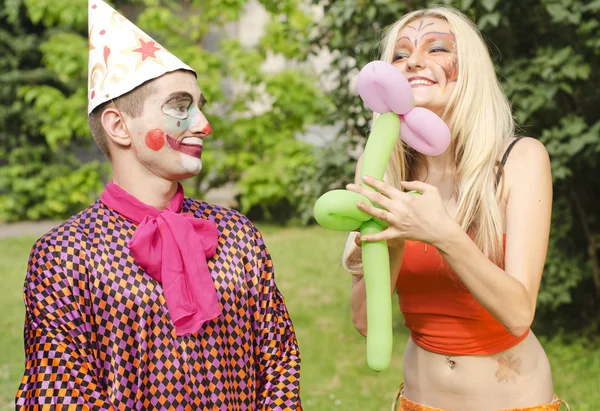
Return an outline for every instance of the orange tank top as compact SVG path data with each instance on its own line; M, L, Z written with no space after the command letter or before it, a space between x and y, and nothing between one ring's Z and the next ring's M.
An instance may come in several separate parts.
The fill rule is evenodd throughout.
M484 309L470 293L435 247L421 242L407 240L401 268L397 283L397 292L405 324L410 331L412 339L422 348L437 353L447 355L470 355L498 353L516 345L526 337L529 331L519 337L514 337L488 312Z

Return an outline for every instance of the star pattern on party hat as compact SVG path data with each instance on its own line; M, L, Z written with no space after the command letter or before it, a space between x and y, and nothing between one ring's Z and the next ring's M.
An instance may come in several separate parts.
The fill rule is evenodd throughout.
M128 93L145 82L159 77L166 73L182 69L194 72L191 68L168 51L143 31L102 0L88 0L88 48L89 52L88 69L88 115L101 104Z
M157 58L156 57L153 52L160 50L160 48L155 47L155 42L151 41L146 42L142 39L139 39L140 45L140 47L132 51L136 52L140 52L142 54L141 58L143 62L147 57Z
M124 54L135 57L138 60L133 71L136 71L149 60L166 68L160 57L162 49L164 50L157 42L147 36L133 30L132 36L135 40L135 45L123 51Z

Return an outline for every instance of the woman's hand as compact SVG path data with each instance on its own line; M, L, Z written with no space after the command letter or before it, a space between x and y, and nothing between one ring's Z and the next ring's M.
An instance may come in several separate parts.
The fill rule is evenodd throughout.
M377 234L362 237L361 241L371 241L388 240L388 245L401 244L406 239L421 241L434 245L448 233L456 227L456 223L448 214L436 187L419 181L402 182L402 186L406 189L418 191L423 195L408 194L397 189L382 181L377 180L371 177L363 176L363 182L378 191L374 191L359 185L349 184L346 189L363 195L376 204L385 209L381 209L361 202L357 205L361 210L387 223L389 228Z
M389 250L396 250L400 249L404 246L405 242L405 238L397 237L399 238L395 238L387 239L387 245ZM363 241L360 233L360 229L354 231L357 233L354 239L355 244L359 247L362 247L362 241Z

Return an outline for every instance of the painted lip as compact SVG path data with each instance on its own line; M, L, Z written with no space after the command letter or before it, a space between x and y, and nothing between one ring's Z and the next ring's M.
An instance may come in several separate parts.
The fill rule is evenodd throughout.
M190 144L184 144L183 142L185 138L180 141L174 139L168 135L166 135L167 142L173 150L178 151L196 158L200 158L202 153L202 145Z
M438 83L429 78L422 76L413 76L407 79L412 88L422 87L426 87L431 86L436 84ZM431 83L429 84L412 84L412 81L416 81L417 80L421 80L426 81Z

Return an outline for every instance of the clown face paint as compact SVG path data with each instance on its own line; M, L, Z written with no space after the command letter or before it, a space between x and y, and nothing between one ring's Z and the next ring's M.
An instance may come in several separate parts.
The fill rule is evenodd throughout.
M179 180L188 178L199 173L202 167L201 157L203 141L207 134L203 133L207 126L208 121L198 106L205 101L198 87L196 77L191 73L183 71L178 71L171 73L167 73L153 81L152 92L145 100L143 114L131 119L128 126L133 137L132 142L140 164L149 169L156 175L168 180Z
M165 125L167 132L166 139L170 147L174 150L182 153L197 159L201 156L203 142L201 138L182 135L197 121L201 110L206 101L202 95L197 109L192 105L193 99L189 93L183 92L176 92L169 96L162 106L162 111L166 114ZM210 130L210 126L208 122L202 132L206 135L211 133L206 133L206 129ZM186 163L189 160L185 159Z
M155 151L159 151L164 146L165 142L165 136L163 131L157 128L151 130L146 133L145 139L145 143L151 150Z
M170 95L166 100L162 106L163 113L167 115L165 127L169 135L177 135L187 129L191 123L192 119L190 115L190 110L194 98L188 92L177 92Z
M201 139L196 137L190 137L185 140L185 143L174 139L167 134L167 141L171 148L176 151L186 154L193 157L200 158L202 151L202 145L203 143Z
M165 127L168 135L176 136L190 128L190 126L196 122L206 100L201 94L197 109L192 105L193 101L192 95L186 92L176 92L169 96L162 106L162 110L167 116Z

